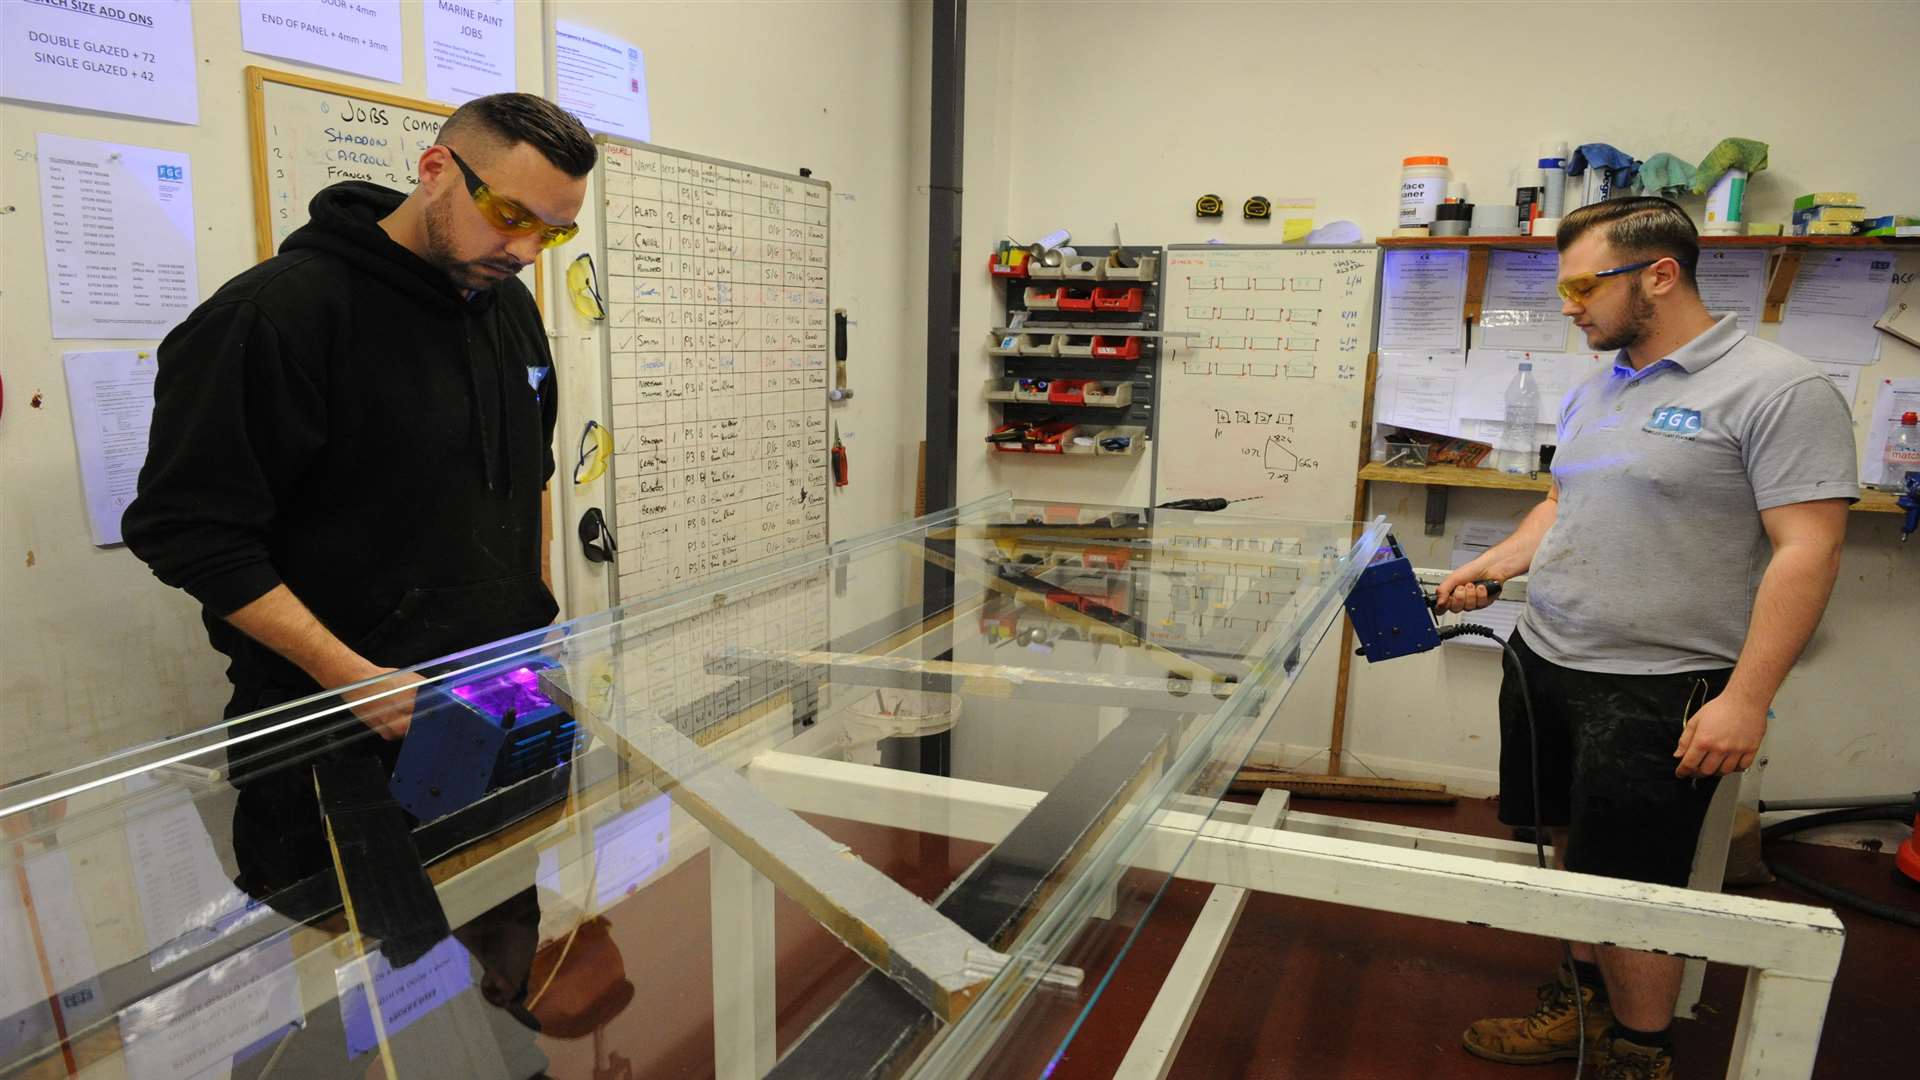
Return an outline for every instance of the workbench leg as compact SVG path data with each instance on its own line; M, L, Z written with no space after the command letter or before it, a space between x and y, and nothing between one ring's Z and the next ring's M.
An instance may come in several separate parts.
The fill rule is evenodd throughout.
M775 1063L774 892L772 882L728 846L715 840L709 848L712 922L713 1002L716 1077L720 1080L751 1079L765 1075Z
M1248 890L1231 886L1215 886L1144 1020L1137 1029L1127 1054L1114 1075L1117 1080L1162 1080L1169 1072L1244 909ZM1286 807L1286 792L1271 790L1264 792L1249 825L1256 828L1273 828Z
M1811 1076L1832 988L1832 981L1749 968L1727 1076L1731 1080L1791 1080Z

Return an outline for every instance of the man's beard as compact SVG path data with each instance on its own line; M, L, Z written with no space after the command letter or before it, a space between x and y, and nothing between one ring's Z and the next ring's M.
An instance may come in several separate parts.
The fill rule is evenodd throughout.
M1654 316L1654 307L1645 295L1637 278L1627 282L1629 290L1627 308L1620 324L1609 328L1595 327L1604 331L1601 335L1589 338L1589 346L1596 351L1610 351L1630 348L1641 341L1650 332Z
M460 288L477 291L494 288L510 274L496 273L493 270L507 271L510 260L460 260L455 253L451 220L453 209L446 198L425 208L424 223L427 249L424 255L426 261L444 272Z

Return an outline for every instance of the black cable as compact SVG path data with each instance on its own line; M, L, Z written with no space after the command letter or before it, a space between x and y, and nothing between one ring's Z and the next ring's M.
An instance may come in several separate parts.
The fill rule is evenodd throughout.
M1920 911L1886 904L1821 881L1792 868L1769 863L1767 868L1781 879L1823 898L1902 925L1920 927ZM1909 823L1913 816L1912 807L1871 806L1826 811L1774 823L1762 828L1762 841L1812 828L1852 822L1887 820Z
M1545 830L1542 824L1537 729L1531 697L1523 667L1517 653L1509 643L1490 628L1479 624L1459 623L1438 628L1437 635L1443 641L1456 637L1471 636L1483 637L1498 643L1503 651L1503 660L1510 661L1517 680L1529 731L1530 773L1532 799L1533 833L1537 867L1547 869L1543 838ZM1576 1008L1578 1054L1574 1080L1579 1080L1584 1066L1586 1044L1585 1033L1586 1014L1578 973L1570 944L1562 938L1563 961L1573 985L1572 995Z

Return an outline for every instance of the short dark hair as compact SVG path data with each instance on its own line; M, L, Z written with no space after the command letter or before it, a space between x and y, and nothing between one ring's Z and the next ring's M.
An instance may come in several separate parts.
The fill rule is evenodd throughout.
M1605 239L1621 256L1635 260L1672 257L1680 267L1682 280L1696 291L1695 272L1699 256L1698 232L1683 208L1666 199L1650 196L1636 196L1609 200L1579 208L1566 215L1556 233L1557 249L1562 253L1581 236L1594 228L1604 228Z
M460 106L442 125L435 144L448 144L450 137L474 138L504 150L522 142L532 145L554 166L575 179L587 175L597 162L597 149L590 134L577 118L546 99L526 93L510 92L477 97Z

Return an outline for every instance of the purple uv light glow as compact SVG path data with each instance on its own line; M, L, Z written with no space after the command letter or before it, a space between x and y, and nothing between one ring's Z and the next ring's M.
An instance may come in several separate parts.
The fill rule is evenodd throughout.
M553 707L554 703L539 690L536 670L531 667L524 666L493 675L453 688L453 694L496 722L502 721L508 709L512 709L517 717L525 717L535 712Z

